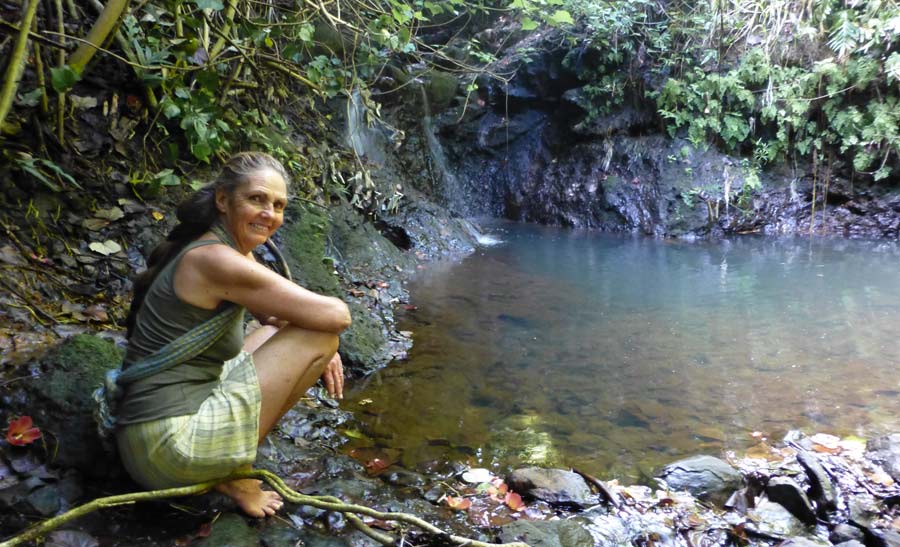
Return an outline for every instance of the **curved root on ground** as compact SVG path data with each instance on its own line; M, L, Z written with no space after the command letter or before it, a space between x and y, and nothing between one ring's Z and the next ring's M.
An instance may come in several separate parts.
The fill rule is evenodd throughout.
M453 544L475 547L529 547L523 542L496 544L477 541L469 538L449 534L439 528L416 516L405 513L382 512L366 506L346 503L332 496L310 496L299 493L288 487L278 475L264 470L250 470L237 473L223 479L196 484L191 486L143 492L139 492L99 498L59 515L36 524L20 534L0 543L0 547L12 547L41 537L64 524L96 510L143 501L202 494L221 482L245 478L253 478L265 481L288 502L344 513L355 527L369 537L385 545L395 545L398 539L390 535L373 529L364 523L359 515L386 521L396 521L417 527L429 533L440 535Z

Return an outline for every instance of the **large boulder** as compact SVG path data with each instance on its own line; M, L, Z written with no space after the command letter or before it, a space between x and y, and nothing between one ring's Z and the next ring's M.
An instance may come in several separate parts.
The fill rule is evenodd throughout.
M724 502L733 491L741 487L742 483L742 474L722 460L708 455L701 455L674 462L666 466L659 474L657 478L663 481L671 490L683 490L687 491L699 499L716 503Z
M542 500L555 505L565 505L583 507L590 503L591 492L589 487L582 477L574 472L557 469L546 469L533 467L514 470L507 478L506 482L512 490L528 497Z
M887 435L867 441L866 453L867 457L877 464L881 465L884 469L895 481L900 482L900 432Z

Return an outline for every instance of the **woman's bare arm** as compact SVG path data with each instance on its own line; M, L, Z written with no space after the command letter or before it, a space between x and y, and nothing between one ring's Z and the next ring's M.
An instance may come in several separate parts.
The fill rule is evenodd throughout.
M343 300L318 294L303 288L230 248L223 245L209 245L191 250L182 259L175 277L175 290L179 297L192 304L206 308L215 308L223 300L234 302L244 306L256 316L274 317L302 328L338 334L347 328L351 322L349 310Z

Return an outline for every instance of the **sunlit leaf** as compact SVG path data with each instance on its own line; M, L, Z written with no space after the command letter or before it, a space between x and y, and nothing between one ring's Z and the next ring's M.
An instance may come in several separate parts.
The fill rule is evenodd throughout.
M104 242L93 242L89 244L89 249L102 255L107 256L118 252L122 250L121 246L113 240L108 240Z
M521 29L525 31L530 31L535 29L538 27L538 23L532 19L525 17L521 22Z
M548 17L548 22L555 26L566 24L574 24L574 20L569 12L565 10L558 10Z

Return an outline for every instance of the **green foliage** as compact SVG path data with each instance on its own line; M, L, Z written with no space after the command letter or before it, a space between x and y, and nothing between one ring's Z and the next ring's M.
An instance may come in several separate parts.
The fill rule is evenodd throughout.
M587 32L586 40L581 34L564 62L584 83L582 90L589 119L613 113L628 101L642 96L652 100L669 135L687 138L694 146L716 145L731 153L746 154L756 167L784 159L845 157L855 170L881 180L900 169L900 107L900 4L895 0L850 3L831 0L807 4L794 1L726 0L707 4L677 1L661 5L654 1L568 0L541 3L515 0L510 5L520 10L522 23L528 28L551 17L556 9L566 10Z
M29 154L22 152L12 154L4 153L7 158L12 160L12 164L15 168L39 181L48 189L54 192L62 191L64 185L69 185L78 189L83 189L65 170L53 161L42 158L36 158Z

